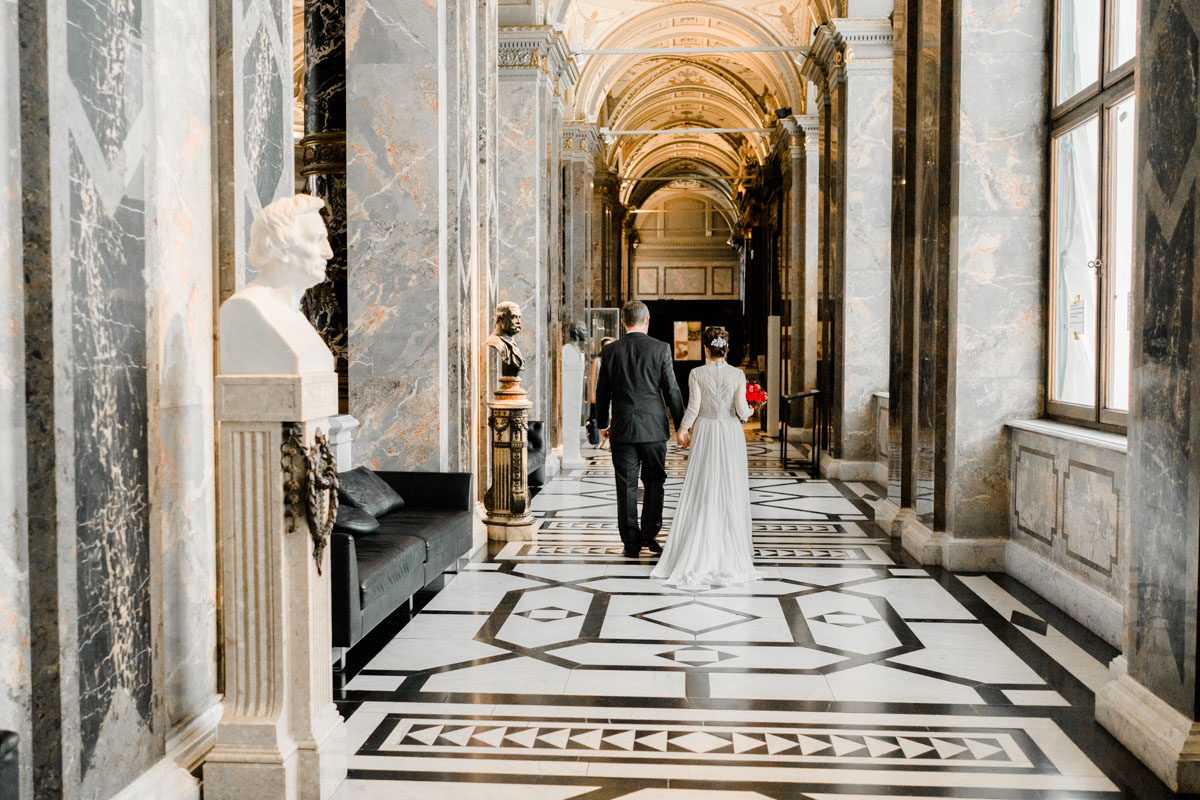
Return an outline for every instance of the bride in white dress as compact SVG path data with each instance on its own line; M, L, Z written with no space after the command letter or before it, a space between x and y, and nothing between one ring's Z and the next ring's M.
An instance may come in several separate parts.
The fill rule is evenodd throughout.
M743 371L724 362L728 347L728 335L723 327L707 327L701 337L711 362L692 371L689 377L689 403L676 437L683 448L693 444L676 512L664 550L651 575L672 586L719 586L741 585L764 577L754 569L746 442L742 425L752 412L746 401L746 379Z

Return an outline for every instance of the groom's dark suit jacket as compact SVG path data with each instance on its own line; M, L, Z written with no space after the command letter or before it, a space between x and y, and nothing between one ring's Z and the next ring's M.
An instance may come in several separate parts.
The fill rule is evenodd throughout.
M599 429L608 428L611 402L611 441L621 443L662 442L671 438L666 411L668 407L677 428L684 412L681 394L674 376L672 350L670 345L639 332L633 332L605 347L601 355L602 360L596 388L596 416Z

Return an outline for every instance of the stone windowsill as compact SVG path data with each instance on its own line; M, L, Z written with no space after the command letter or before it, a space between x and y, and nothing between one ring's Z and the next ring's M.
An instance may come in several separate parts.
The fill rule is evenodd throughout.
M1011 428L1030 431L1039 434L1123 453L1127 453L1128 442L1126 436L1045 419L1013 419L1005 423Z
M874 397L879 399L886 400L890 399L890 394L886 391L878 391L873 393Z

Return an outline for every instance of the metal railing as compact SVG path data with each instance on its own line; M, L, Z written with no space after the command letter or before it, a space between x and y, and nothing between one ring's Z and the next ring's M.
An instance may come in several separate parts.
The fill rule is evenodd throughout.
M783 396L780 423L780 450L781 464L784 469L790 469L793 462L797 468L802 467L804 463L801 458L791 459L788 454L789 440L788 434L793 419L800 419L802 424L805 401L812 400L810 455L808 469L810 476L814 479L820 479L820 452L827 448L826 436L828 429L826 422L827 409L819 389L812 389L806 391Z

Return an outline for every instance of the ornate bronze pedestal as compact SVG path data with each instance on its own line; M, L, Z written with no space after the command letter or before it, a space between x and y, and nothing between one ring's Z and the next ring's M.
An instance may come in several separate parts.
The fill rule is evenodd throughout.
M521 541L534 539L537 523L529 512L529 495L527 479L528 413L531 406L517 376L502 376L493 401L489 403L489 428L491 432L491 466L492 482L485 496L486 518L489 539L497 541Z

